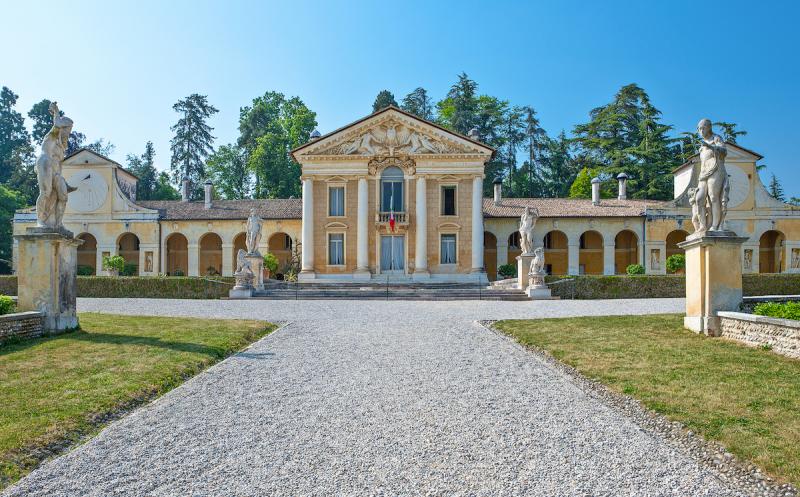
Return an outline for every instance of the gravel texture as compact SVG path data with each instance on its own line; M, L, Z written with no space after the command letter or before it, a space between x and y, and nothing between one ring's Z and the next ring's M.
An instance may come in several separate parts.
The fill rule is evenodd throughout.
M720 475L577 384L574 379L540 357L477 324L476 319L673 312L681 311L682 299L649 300L517 302L177 301L80 299L79 310L140 314L257 318L289 322L283 328L112 425L85 444L41 467L8 491L7 495L96 496L123 495L572 495L723 496L746 495L721 479Z

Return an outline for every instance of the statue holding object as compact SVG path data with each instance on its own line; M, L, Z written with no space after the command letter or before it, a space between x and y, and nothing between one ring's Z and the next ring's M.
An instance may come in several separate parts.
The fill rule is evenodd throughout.
M724 141L720 136L713 133L712 124L709 119L702 119L698 124L697 129L700 136L700 147L699 151L700 163L700 170L697 187L689 191L692 214L692 222L695 228L695 234L702 235L709 231L723 231L723 223L726 218L728 198L730 186L725 164L727 149Z
M539 217L538 210L532 207L526 207L525 210L520 219L520 225L519 229L520 239L520 246L523 255L529 255L533 252L534 244L533 233L535 224Z
M56 102L52 102L49 107L49 111L53 118L53 126L43 139L41 147L41 153L37 159L35 167L39 189L39 195L36 202L37 227L42 228L48 228L57 231L63 230L63 217L67 202L68 194L76 190L76 188L69 186L62 176L62 163L74 122L67 117L61 115Z

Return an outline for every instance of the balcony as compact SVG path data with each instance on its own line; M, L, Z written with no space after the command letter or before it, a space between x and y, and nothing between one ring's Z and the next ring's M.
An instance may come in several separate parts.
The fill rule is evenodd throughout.
M394 212L395 223L398 225L408 225L408 214L404 212ZM391 213L389 212L379 212L376 216L376 222L380 224L388 224L390 219Z

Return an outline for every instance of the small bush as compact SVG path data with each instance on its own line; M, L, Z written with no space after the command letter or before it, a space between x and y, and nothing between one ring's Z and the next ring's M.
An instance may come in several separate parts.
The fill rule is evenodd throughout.
M626 271L628 275L641 275L645 274L645 269L642 265L638 264L632 264L627 266Z
M666 266L667 272L673 274L685 268L685 254L673 254L667 258L666 262Z
M135 276L137 272L138 266L137 264L131 263L126 262L123 267L122 271L119 273L123 276Z
M278 268L278 260L275 255L271 253L268 253L263 256L264 260L264 266L271 274L275 274Z
M120 273L124 270L125 262L124 257L117 255L112 256L105 256L103 259L103 269L108 270L115 270Z
M95 275L95 270L92 266L80 265L78 266L77 267L77 275L80 276L91 276Z
M514 264L502 264L498 269L498 273L505 278L513 278L517 276L517 266Z
M0 295L0 315L8 314L14 312L15 304L12 298L4 295Z
M773 302L758 303L754 308L754 313L763 316L795 320L800 320L800 302L787 302L783 303Z
M179 277L184 277L185 275L184 271L183 270L178 268L173 272L172 276Z

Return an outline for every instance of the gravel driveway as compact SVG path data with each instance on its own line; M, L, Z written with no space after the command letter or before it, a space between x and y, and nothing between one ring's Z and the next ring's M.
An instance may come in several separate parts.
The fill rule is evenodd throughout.
M580 389L569 379L514 343L479 326L474 319L680 312L682 299L613 301L495 302L196 301L80 299L80 310L118 313L256 318L290 322L285 327L105 429L95 438L66 455L49 462L7 492L13 496L138 495L508 495L711 496L734 495L714 475Z

